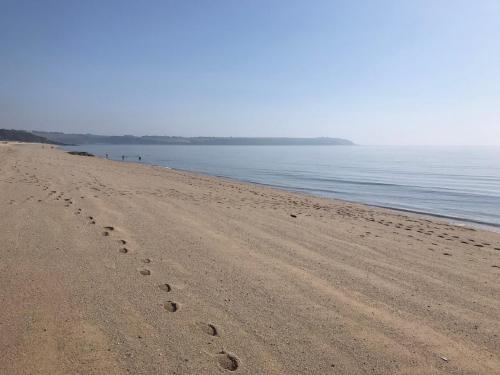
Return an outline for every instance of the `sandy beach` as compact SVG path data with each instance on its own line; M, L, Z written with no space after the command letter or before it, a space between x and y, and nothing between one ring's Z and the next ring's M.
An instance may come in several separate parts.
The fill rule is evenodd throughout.
M0 143L0 375L29 374L323 374L500 374L500 234L458 226L421 216L326 199L157 167L72 155L48 145Z

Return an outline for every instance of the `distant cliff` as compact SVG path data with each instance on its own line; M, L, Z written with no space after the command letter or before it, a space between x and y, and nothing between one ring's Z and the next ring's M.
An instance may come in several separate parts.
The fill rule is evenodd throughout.
M129 135L119 136L106 136L87 134L68 134L56 132L48 132L34 131L33 133L37 135L59 143L80 145L89 144L99 144L148 145L354 145L354 143L348 140L337 138L329 138L325 137L313 138L261 137L186 137L164 136L144 136L138 137Z
M31 133L27 131L20 130L6 129L0 129L0 141L24 142L37 143L55 144L59 145L66 144L63 142L59 142L45 138L45 137Z

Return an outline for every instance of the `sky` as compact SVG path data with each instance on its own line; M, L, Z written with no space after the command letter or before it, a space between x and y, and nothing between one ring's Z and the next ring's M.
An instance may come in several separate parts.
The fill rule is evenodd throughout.
M239 136L338 137L350 139L359 144L406 145L500 145L500 2L496 0L370 0L360 1L310 0L209 0L108 1L100 0L0 0L0 128L6 128L120 135Z

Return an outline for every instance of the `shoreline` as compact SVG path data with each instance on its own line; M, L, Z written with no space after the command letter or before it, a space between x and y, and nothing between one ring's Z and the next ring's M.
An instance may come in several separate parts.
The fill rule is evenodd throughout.
M0 301L4 302L0 314L0 374L13 375L32 373L46 375L75 373L96 374L307 374L494 374L500 367L500 284L500 235L494 232L457 226L423 216L232 180L141 163L125 163L96 157L74 156L63 150L35 144L0 144L0 244Z
M175 168L155 164L143 163L181 172L190 173L209 177L218 178L231 182L235 182L254 185L264 187L280 190L285 192L304 195L304 196L331 200L347 204L355 204L375 208L388 210L406 214L410 214L424 218L434 220L442 220L444 223L460 227L472 229L478 229L488 231L495 233L500 233L500 224L488 223L439 214L435 214L422 211L379 205L339 198L332 197L311 193L303 189L295 188L287 188L282 186L256 182L248 180L238 179L220 175L213 175L201 172Z
M271 188L312 197L327 199L347 203L364 205L370 207L391 210L408 214L412 214L422 216L431 219L441 219L445 222L452 225L461 226L465 228L471 228L489 231L496 233L500 233L500 224L482 222L484 221L463 218L450 216L448 215L395 207L391 206L380 205L328 196L310 192L306 189L296 188L288 188L283 186L263 183L249 180L233 178L228 176L211 174L200 171L196 171L172 167L153 163L132 161L123 161L111 159L107 159L104 157L96 155L93 156L105 160L142 165L149 165L192 174L223 179L228 181L251 184L253 185ZM61 146L57 146L62 150L67 151Z

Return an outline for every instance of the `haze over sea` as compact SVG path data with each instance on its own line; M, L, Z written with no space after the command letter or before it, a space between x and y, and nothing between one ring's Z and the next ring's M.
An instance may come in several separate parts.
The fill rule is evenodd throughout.
M121 160L122 155L126 155L126 161L138 161L137 156L142 156L142 162L162 166L272 186L322 196L444 217L456 222L465 222L487 226L491 229L500 231L500 147L463 147L447 146L443 147L361 146L167 146L122 145L86 145L65 148L76 150L85 150L103 158L107 152L112 160Z

